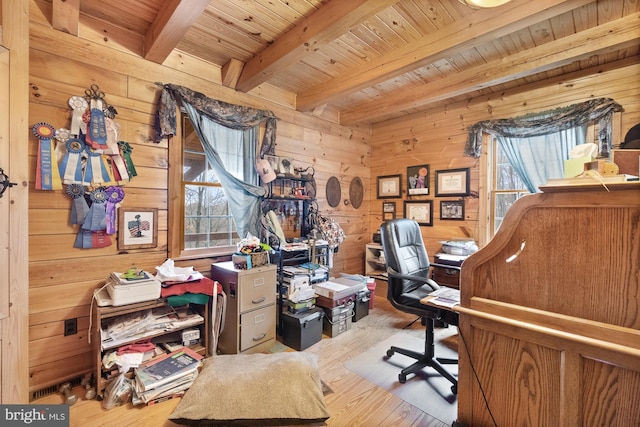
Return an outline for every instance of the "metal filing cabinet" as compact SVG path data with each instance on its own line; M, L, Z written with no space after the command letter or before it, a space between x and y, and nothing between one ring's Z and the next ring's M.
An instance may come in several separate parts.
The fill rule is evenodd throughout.
M219 282L227 296L227 303L224 328L220 335L218 342L218 350L224 354L251 353L261 352L272 348L276 341L276 265L265 265L245 270L235 269L232 262L224 262L211 264L211 278Z

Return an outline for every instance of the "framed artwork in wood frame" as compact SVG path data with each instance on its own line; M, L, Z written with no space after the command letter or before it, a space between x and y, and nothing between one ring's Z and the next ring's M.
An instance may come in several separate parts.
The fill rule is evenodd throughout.
M120 207L118 214L118 250L153 248L157 247L158 227L158 209L154 208L126 208Z
M461 168L459 169L453 169L436 171L435 180L435 196L439 197L444 196L468 196L470 193L470 168Z
M408 195L429 195L429 185L430 177L429 173L430 169L430 165L420 165L416 166L407 167L407 191Z
M440 201L440 220L464 220L464 204L465 206L464 200L454 200Z
M394 175L381 176L377 177L377 199L386 198L401 198L402 175L398 174Z
M424 201L404 201L404 218L415 220L419 225L424 226L433 226L433 200L426 200Z
M396 203L394 202L383 202L382 217L382 221L387 221L392 220L396 218Z

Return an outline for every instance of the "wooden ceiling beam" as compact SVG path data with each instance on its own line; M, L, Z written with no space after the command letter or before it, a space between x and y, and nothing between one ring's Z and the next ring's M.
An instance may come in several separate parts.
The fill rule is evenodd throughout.
M423 108L428 105L448 98L462 95L491 86L504 83L567 65L574 62L598 54L631 47L637 47L640 43L638 36L640 29L640 12L622 18L509 56L417 87L408 88L384 97L383 101L369 102L348 111L343 111L340 119L342 125L351 125L361 122L381 121L394 115L399 111L416 108Z
M160 64L166 59L191 27L201 15L209 4L210 0L170 0L161 9L146 34L144 40L143 53L143 57L147 60Z
M222 80L222 84L227 87L235 89L236 87L242 71L245 64L242 61L232 58L225 64L223 66L221 70Z
M309 54L339 37L356 25L397 2L397 0L378 0L374 1L360 0L333 0L323 6L246 63L241 74L236 88L243 92L248 92L266 81L279 71L299 61Z
M52 27L57 30L62 31L77 36L79 35L80 0L52 0Z
M466 17L422 38L371 61L368 65L345 73L299 94L297 98L297 110L302 111L310 111L317 106L334 101L339 98L445 58L506 35L592 2L592 0L537 0L533 2L526 0L517 0L500 7L499 11L488 9L477 10Z

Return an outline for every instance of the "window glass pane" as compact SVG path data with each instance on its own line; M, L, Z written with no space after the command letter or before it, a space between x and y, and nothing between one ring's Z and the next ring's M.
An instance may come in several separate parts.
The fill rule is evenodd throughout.
M185 185L184 245L184 249L206 248L236 244L234 240L235 225L229 212L229 208L222 188L209 186Z
M526 187L516 172L507 159L498 143L494 143L496 156L495 168L496 170L496 177L495 190L526 190Z
M505 215L508 210L519 197L519 193L497 193L495 196L494 221L494 232L498 229Z

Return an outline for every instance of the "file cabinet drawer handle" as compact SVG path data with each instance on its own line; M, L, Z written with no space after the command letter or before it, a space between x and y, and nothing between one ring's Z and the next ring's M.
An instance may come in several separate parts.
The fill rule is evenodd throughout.
M253 341L256 342L260 341L266 337L266 333L263 334L258 337L253 337Z
M254 300L252 300L252 303L255 304L259 304L265 301L266 298L265 297L261 297L261 298Z

